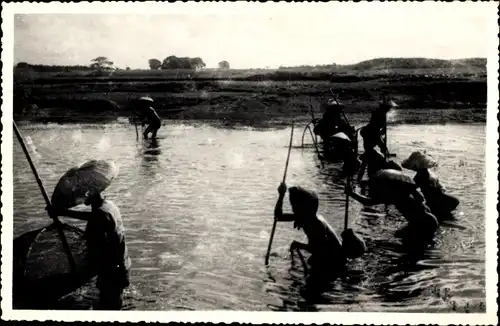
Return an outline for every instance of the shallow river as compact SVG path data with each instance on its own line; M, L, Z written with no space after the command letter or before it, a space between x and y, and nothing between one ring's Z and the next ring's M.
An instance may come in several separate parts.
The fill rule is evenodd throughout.
M369 250L363 257L349 264L350 277L335 282L318 301L308 301L300 294L306 280L299 259L295 257L293 266L287 251L291 240L306 241L302 231L294 230L290 223L278 223L269 266L265 267L264 260L273 221L273 211L286 158L290 129L224 129L201 123L176 122L163 125L157 145L136 139L135 128L125 124L93 125L20 125L49 196L61 175L68 169L89 159L114 159L120 169L118 177L106 192L107 197L117 204L123 215L130 255L132 259L131 286L125 291L125 309L146 310L187 309L377 311L449 311L453 309L479 311L485 299L484 179L485 124L411 125L395 125L389 128L389 146L400 161L417 148L426 148L440 163L436 171L449 192L461 200L456 221L439 229L434 246L419 255L405 253L393 233L406 224L402 218L385 216L383 207L379 207L380 214L364 213L360 204L350 200L350 226L365 239ZM303 125L296 128L287 181L288 185L302 185L318 192L320 199L320 212L340 234L344 222L343 181L336 176L340 167L333 164L320 169L313 148L299 149ZM44 211L43 200L20 146L14 141L14 236L50 223ZM88 309L96 298L96 290L91 282L66 299L73 309ZM286 198L285 210L291 209Z

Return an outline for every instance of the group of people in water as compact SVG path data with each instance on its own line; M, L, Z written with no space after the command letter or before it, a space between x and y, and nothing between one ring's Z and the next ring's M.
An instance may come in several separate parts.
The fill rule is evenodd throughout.
M435 161L423 152L415 152L400 165L396 162L387 160L387 147L381 136L385 131L385 114L396 104L392 102L384 103L373 113L369 123L361 129L364 145L364 152L358 160L357 143L353 140L357 131L349 125L338 100L330 100L330 108L315 129L328 145L343 150L344 168L352 175L357 174L357 180L361 182L366 170L368 176L369 196L356 193L348 182L345 190L346 194L365 205L390 204L394 205L408 222L411 231L423 238L432 238L441 221L450 217L459 203L457 199L446 194L438 179L429 169L436 165ZM89 189L84 192L84 204L91 207L91 212L81 212L69 209L59 210L48 206L51 216L66 216L88 221L86 231L92 263L97 267L98 278L97 285L100 291L100 309L110 310L121 309L123 300L123 291L129 284L129 272L131 265L126 243L122 217L117 206L103 196L102 192L109 183L101 183L99 190ZM346 270L346 263L348 259L362 256L367 249L363 240L355 235L352 229L343 230L340 239L334 230L324 218L318 215L319 201L316 193L298 186L289 188L283 182L278 189L279 197L274 210L274 216L277 221L293 221L296 228L304 231L308 239L307 245L293 240L290 250L308 250L311 254L309 261L310 271L309 277L314 280L328 279ZM161 125L161 120L152 106L153 100L149 98L141 98L138 115L147 126L143 134L146 139L151 132L153 138L157 136L157 132ZM345 132L350 140L347 145L335 142L332 138L337 132ZM282 206L287 189L293 213L283 213ZM414 179L404 175L402 167L416 171ZM378 145L386 155L376 149Z
M423 244L428 243L433 237L441 222L453 218L453 212L459 204L459 200L448 194L435 174L428 170L438 165L436 161L424 151L415 151L400 164L388 159L389 154L386 143L382 137L386 132L386 114L397 105L392 101L385 101L374 111L368 124L359 130L363 140L364 152L358 159L356 135L356 130L350 126L343 112L343 105L336 99L330 99L322 119L316 125L313 131L323 139L324 152L335 150L341 152L344 163L343 168L348 177L357 173L357 182L361 184L366 171L367 176L368 196L353 191L350 181L346 182L345 193L365 206L372 206L380 204L394 205L408 223L405 229L408 235L416 235ZM275 209L275 218L279 221L294 221L295 227L303 229L308 239L308 244L292 243L291 250L302 249L310 252L311 280L325 279L329 280L345 270L347 259L361 257L367 248L362 239L354 235L352 229L345 229L340 238L323 217L317 215L319 201L315 192L298 187L291 187L288 191L293 213L286 214L282 213L282 206L287 187L283 182L278 189L279 197ZM403 172L403 168L416 172L413 179ZM334 137L343 132L347 137Z

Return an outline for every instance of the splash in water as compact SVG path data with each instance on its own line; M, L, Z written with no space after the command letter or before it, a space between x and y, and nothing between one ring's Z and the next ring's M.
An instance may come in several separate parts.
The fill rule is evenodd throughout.
M72 142L78 143L82 141L82 134L81 130L76 130L72 133L71 138L74 141Z
M397 121L398 114L398 110L393 110L395 109L391 110L387 113L387 122L390 123L395 123L393 122Z
M97 151L102 152L109 151L109 150L111 146L109 138L106 136L102 136L99 141L96 145L96 147Z

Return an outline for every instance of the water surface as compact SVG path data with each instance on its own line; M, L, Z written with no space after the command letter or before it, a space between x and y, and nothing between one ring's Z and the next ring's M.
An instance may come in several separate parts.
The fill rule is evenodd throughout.
M125 309L146 310L188 309L371 311L451 311L454 306L462 312L468 302L470 311L478 311L485 297L484 179L485 124L409 125L392 126L389 130L389 146L400 161L416 149L424 148L434 155L440 164L436 171L449 192L461 199L455 224L440 227L432 248L416 254L405 252L394 233L405 225L404 219L391 209L388 217L380 206L377 213L366 213L360 204L350 200L350 226L367 241L368 253L349 264L350 276L335 282L318 300L310 301L300 292L306 282L298 257L293 260L287 255L291 240L306 241L302 232L293 229L291 223L278 223L269 266L265 267L264 260L273 221L273 211L286 158L290 129L224 129L201 123L176 122L163 125L157 144L137 139L134 127L125 124L91 125L20 125L49 196L61 175L69 168L91 159L113 159L120 167L119 176L106 192L107 197L118 205L123 215L130 255L132 259L131 285L125 292ZM320 211L340 235L344 221L344 205L343 180L338 177L339 166L331 165L320 169L313 148L301 149L293 147L287 179L289 186L298 184L316 191L320 199ZM14 142L14 237L49 223L42 196L19 145ZM72 309L88 309L98 297L92 282L65 299ZM303 125L296 128L294 145L299 146ZM285 210L291 209L286 198ZM85 226L66 219L69 223Z

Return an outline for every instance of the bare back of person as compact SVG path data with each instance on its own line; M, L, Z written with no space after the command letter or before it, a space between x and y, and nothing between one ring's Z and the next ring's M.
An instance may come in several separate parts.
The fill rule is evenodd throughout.
M321 270L325 272L333 272L336 270L340 270L345 266L346 260L343 254L341 241L334 230L322 216L317 216L314 220L304 225L304 231L308 239L311 256L310 262L312 269Z

